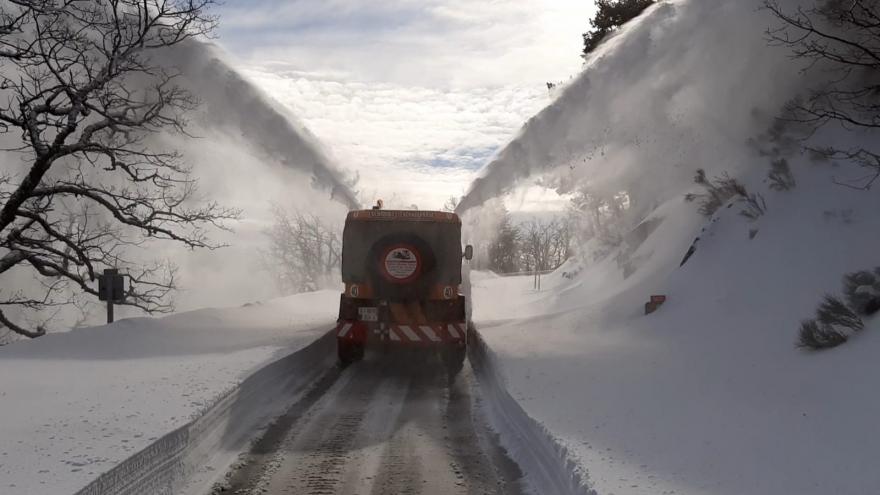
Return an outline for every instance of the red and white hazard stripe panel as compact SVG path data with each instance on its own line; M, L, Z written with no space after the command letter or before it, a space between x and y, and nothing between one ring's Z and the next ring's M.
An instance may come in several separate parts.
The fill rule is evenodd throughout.
M337 327L337 337L343 338L350 336L354 323L344 323L340 322Z
M425 344L464 340L466 333L466 323L451 323L449 324L421 325L394 325L389 328L389 338L391 342L414 343L427 343Z
M429 344L464 340L466 336L466 323L450 323L448 324L416 325L392 325L388 330L389 341L395 342L421 344ZM337 327L337 338L353 338L356 323L348 322L340 322Z

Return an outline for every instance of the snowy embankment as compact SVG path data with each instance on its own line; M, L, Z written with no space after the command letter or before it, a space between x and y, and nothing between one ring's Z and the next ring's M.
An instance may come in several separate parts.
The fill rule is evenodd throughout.
M874 455L880 448L880 401L873 384L880 371L880 318L867 319L863 331L838 348L817 352L796 347L800 321L813 317L823 294L840 294L843 274L880 266L880 193L837 185L869 174L851 162L825 159L803 151L802 145L876 148L876 136L829 124L803 141L804 130L778 119L786 103L832 76L827 71L802 73L787 49L767 46L765 30L776 23L755 0L671 0L662 2L616 33L588 62L585 71L507 147L487 166L458 209L485 225L493 202L514 188L539 178L565 194L583 189L599 198L625 193L631 224L622 244L605 257L569 264L543 279L543 291L533 291L531 277L507 278L472 275L474 321L513 400L558 443L580 479L599 494L824 495L877 493L880 482ZM684 201L685 194L706 192L692 180L700 167L712 178L728 173L767 201L763 212L750 221L739 213L747 206L735 197L707 219L697 213L698 204ZM791 190L775 190L767 184L772 162L786 161L797 183ZM654 293L669 297L655 314L644 315L644 305ZM678 266L696 236L696 252L683 267ZM503 438L517 461L517 438ZM797 0L780 2L794 10Z
M762 494L861 494L874 492L880 481L872 453L880 449L876 418L880 416L880 399L871 391L880 369L880 320L869 320L865 331L841 347L820 353L795 348L799 321L811 316L824 292L839 292L841 274L877 265L880 196L853 194L844 188L831 195L816 196L804 179L799 189L773 199L771 212L760 220L758 236L749 241L748 230L755 227L731 209L724 209L705 231L696 254L682 268L677 268L692 236L686 222L674 222L675 218L688 218L693 205L682 203L668 207L664 223L635 253L649 260L627 280L612 257L584 269L573 280L560 276L565 267L545 278L543 292L532 291L532 278L474 278L474 321L495 357L511 397L569 451L583 477L599 493ZM667 294L669 301L651 316L642 313L650 294ZM507 307L526 308L511 320ZM502 306L495 294L505 293Z
M137 318L122 320L111 325L74 330L0 348L0 484L0 492L6 495L25 494L70 495L148 446L165 449L177 455L195 456L208 471L189 476L208 485L215 472L221 473L247 443L251 434L283 408L272 388L262 389L263 384L286 386L286 402L295 400L296 387L307 385L286 381L280 376L252 377L269 363L307 347L332 327L337 307L338 291L321 291L233 309L205 309L157 319ZM275 373L291 373L299 368L283 360L274 365ZM156 460L142 454L138 466L125 466L133 472ZM264 407L259 417L253 416L253 404L259 400ZM225 416L199 422L204 413ZM199 442L210 446L210 452L198 452ZM175 431L187 441L164 436ZM173 469L189 469L192 465L175 465Z

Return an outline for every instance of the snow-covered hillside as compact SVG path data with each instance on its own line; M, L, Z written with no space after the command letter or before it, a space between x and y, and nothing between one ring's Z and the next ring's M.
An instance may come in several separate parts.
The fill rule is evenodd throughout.
M78 329L0 347L0 472L0 492L5 495L72 494L114 466L192 420L231 391L256 370L270 362L304 348L333 327L338 291L321 291L233 309L205 309L159 319L128 318L106 326ZM227 437L212 454L220 458L215 469L224 469L257 431L252 429L283 411L286 402L295 400L295 390L287 389L284 394L268 390L238 407L238 417L229 418L236 423L219 433ZM244 429L244 437L236 439L236 428ZM283 376L274 381L284 384Z
M682 269L677 267L689 244L693 205L681 203L663 211L664 223L634 254L647 261L626 280L613 256L582 270L573 280L562 276L571 264L544 278L544 291L533 291L531 277L501 278L474 277L474 317L479 330L499 360L509 391L525 410L568 448L598 493L777 494L870 493L880 482L870 454L880 447L880 436L874 426L880 402L870 390L880 368L875 357L880 350L880 320L870 320L862 334L836 349L819 353L796 348L798 322L811 316L824 292L840 292L840 274L876 265L880 219L870 213L880 207L878 195L816 194L816 187L827 193L827 175L804 176L799 188L775 200L755 239L748 238L749 222L728 208L704 232L696 253ZM643 315L644 304L652 294L665 294L669 301L652 315Z
M856 190L833 183L865 174L851 163L818 160L778 137L765 141L784 104L829 74L803 73L784 47L768 47L764 31L775 22L757 1L677 1L662 2L623 29L590 59L584 72L552 105L535 117L483 172L459 207L471 224L488 222L495 199L538 178L566 193L582 187L606 193L625 191L631 201L630 228L642 223L620 248L603 258L569 262L544 280L542 292L532 290L532 279L474 276L474 317L480 333L495 354L514 398L565 447L597 493L778 494L873 493L880 479L871 461L880 441L875 425L880 403L869 390L880 368L874 356L880 349L880 321L868 319L865 332L832 351L812 352L796 347L800 321L811 318L824 293L840 293L843 274L880 265L880 196L874 191ZM701 193L692 176L701 167L712 177L726 172L766 199L766 213L751 221L739 214L745 204L734 199L709 218L697 213L697 205L683 200L687 193ZM788 191L771 190L766 179L772 159L786 158L798 185ZM812 137L812 145L875 142L871 136L829 126ZM669 300L654 314L644 316L644 305L652 294L665 294ZM696 252L683 267L678 266L696 236Z

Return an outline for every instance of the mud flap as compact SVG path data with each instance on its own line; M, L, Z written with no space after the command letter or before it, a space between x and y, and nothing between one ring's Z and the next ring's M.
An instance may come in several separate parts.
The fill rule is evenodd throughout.
M346 322L340 321L337 325L336 333L337 341L337 352L340 364L344 366L360 360L364 357L367 334L367 330L366 326L359 322Z

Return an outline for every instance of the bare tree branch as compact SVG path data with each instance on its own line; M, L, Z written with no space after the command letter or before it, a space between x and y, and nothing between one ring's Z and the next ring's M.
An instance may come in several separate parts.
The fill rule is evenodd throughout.
M810 8L800 7L793 11L784 10L776 0L765 0L764 5L783 25L767 31L770 44L789 48L794 58L805 59L810 62L806 70L826 70L837 75L831 81L813 90L808 96L789 105L786 119L810 126L816 129L830 123L837 123L846 129L867 132L880 131L880 4L875 0L819 0ZM822 151L827 156L851 161L872 171L858 181L834 181L841 185L858 189L869 189L880 175L880 164L875 153L865 148L843 150L833 149Z
M262 255L263 268L273 275L279 290L286 295L323 288L337 276L341 260L341 226L328 225L317 216L298 213L290 214L277 206L274 210L275 223L266 233L269 240L269 247Z
M0 278L17 268L29 268L42 282L43 295L0 294L0 308L38 309L73 303L62 291L69 285L81 293L98 295L93 283L102 267L127 268L131 283L126 303L149 312L172 310L167 298L174 286L174 267L160 262L145 267L126 258L127 250L150 239L170 240L192 248L217 248L208 235L211 228L225 228L223 221L238 218L239 211L201 200L189 168L177 152L152 149L146 137L161 130L186 134L186 113L197 107L198 99L176 84L177 72L157 61L159 51L196 37L210 36L218 20L209 11L215 0L6 0L0 3L0 132L17 134L21 143L5 151L23 164L23 171L0 176ZM30 330L12 320L9 312L0 314L0 325L27 338L44 334L45 327Z

